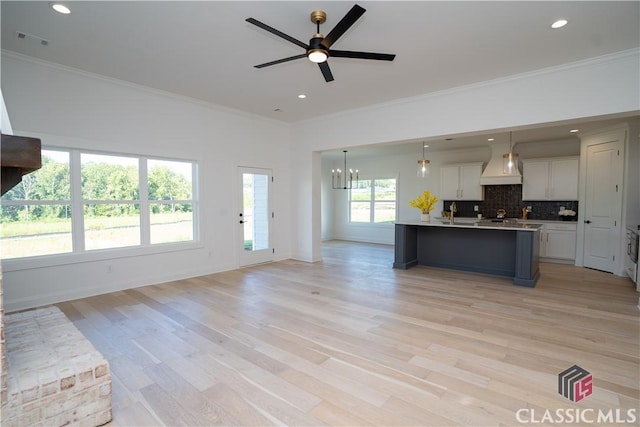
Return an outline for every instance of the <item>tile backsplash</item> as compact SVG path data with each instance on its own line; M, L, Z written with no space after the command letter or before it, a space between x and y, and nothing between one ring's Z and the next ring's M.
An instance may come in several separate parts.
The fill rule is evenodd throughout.
M561 206L575 211L577 215L571 219L577 221L578 201L522 201L522 185L495 185L493 186L485 186L485 201L456 201L456 205L457 211L456 216L461 217L474 217L479 213L488 218L495 218L497 209L505 209L509 218L521 218L523 207L531 206L531 211L528 215L528 219L551 220L560 220L558 213ZM442 210L448 211L452 200L444 200L442 204ZM476 204L478 207L478 212L474 211Z

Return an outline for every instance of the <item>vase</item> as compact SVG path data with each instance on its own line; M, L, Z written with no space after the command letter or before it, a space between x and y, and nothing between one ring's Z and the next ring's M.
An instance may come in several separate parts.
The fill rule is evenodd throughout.
M427 213L422 213L421 216L421 221L424 222L430 222L430 215L427 211Z

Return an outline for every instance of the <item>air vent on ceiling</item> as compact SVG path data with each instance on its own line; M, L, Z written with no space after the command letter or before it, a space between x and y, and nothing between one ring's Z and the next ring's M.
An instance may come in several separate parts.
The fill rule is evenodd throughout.
M39 44L43 46L47 46L49 45L49 41L37 36L22 32L18 31L19 32L16 32L18 39L19 39Z

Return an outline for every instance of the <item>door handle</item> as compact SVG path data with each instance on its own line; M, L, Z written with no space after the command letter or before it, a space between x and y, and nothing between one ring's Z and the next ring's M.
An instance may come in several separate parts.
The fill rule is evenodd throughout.
M245 222L242 220L240 220L239 223L242 224Z
M584 223L589 224L592 222L589 220L585 220Z

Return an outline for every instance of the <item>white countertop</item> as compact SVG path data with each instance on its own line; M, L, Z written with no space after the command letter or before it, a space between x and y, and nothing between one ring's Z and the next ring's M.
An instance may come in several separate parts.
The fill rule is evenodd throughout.
M457 222L454 218L454 223L450 224L447 220L439 220L433 219L429 222L425 222L412 220L408 221L396 221L395 224L406 225L410 225L432 227L442 227L465 228L470 228L496 230L504 230L529 231L533 232L539 230L542 226L541 224L531 223L515 223L511 222L481 223L477 220L472 222L466 221Z
M513 220L519 223L526 224L577 224L577 221L550 220L534 219L529 219L523 220L519 218L508 218L509 220ZM475 217L455 217L454 220L463 223L474 223L480 220ZM437 217L431 216L432 221L447 221L450 219L443 217ZM490 221L490 218L482 218L483 221Z

